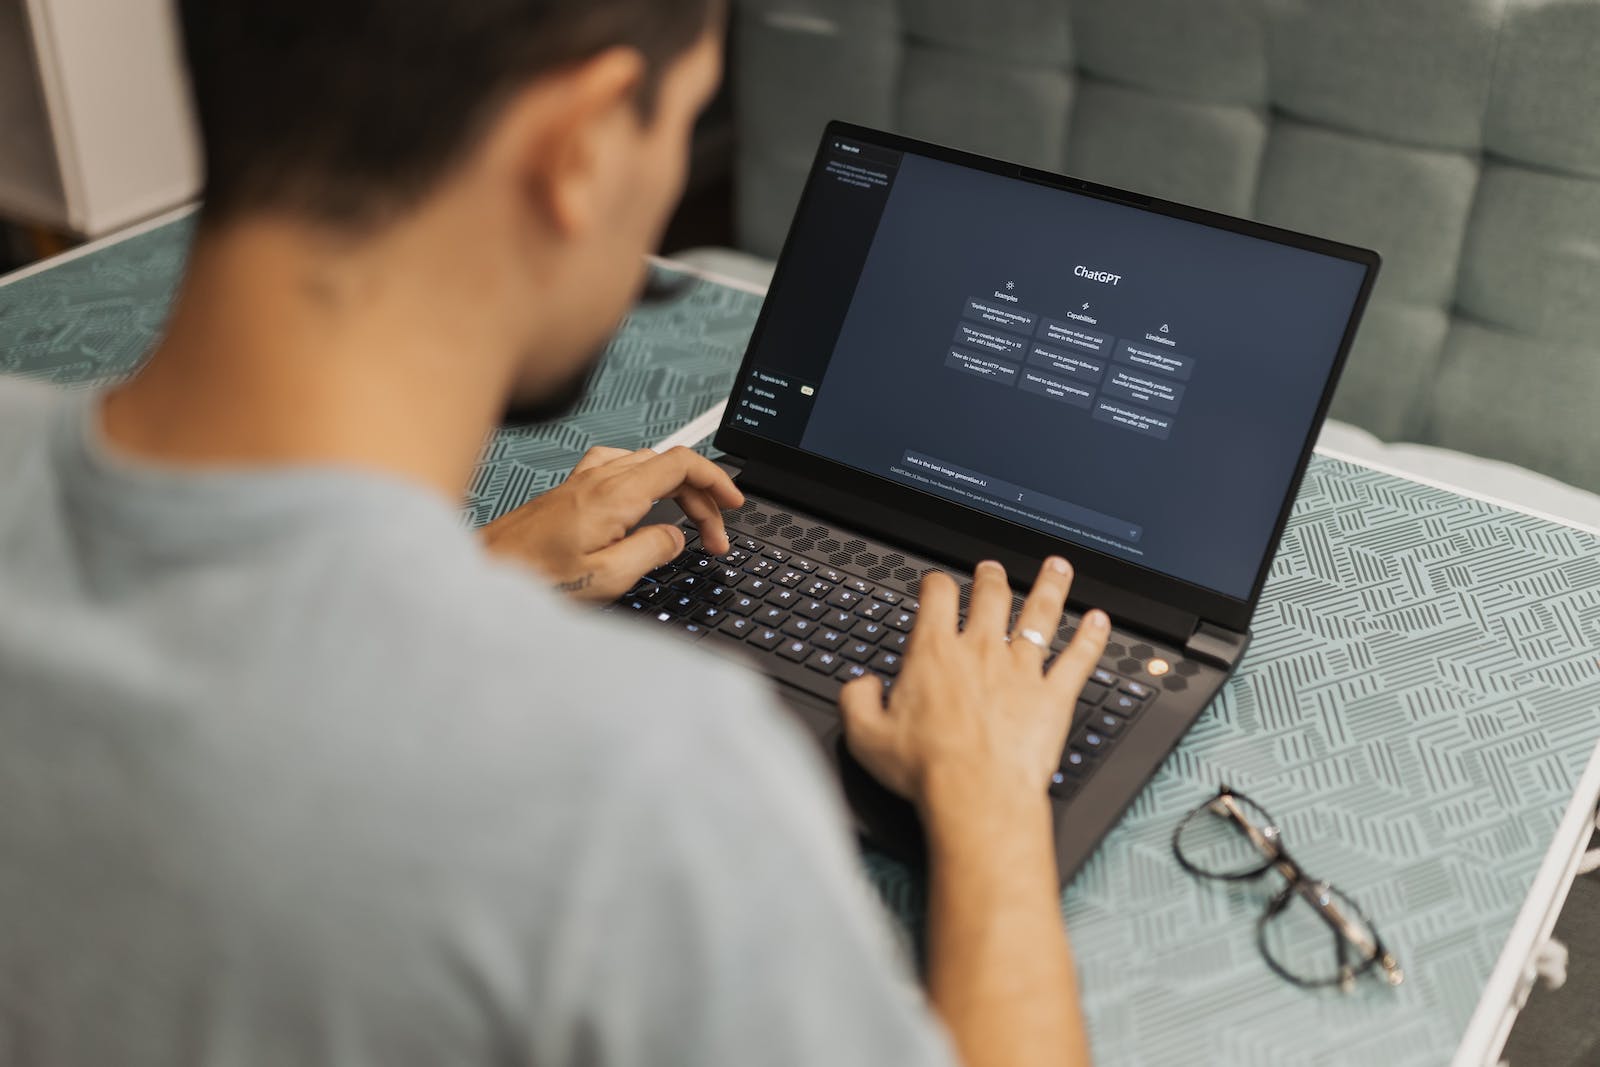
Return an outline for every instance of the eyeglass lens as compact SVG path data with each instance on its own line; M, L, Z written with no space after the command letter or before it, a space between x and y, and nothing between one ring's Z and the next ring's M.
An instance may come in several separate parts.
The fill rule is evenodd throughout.
M1185 822L1177 834L1176 845L1184 860L1196 870L1211 877L1232 878L1263 871L1275 858L1276 824L1269 814L1249 800L1236 794L1228 794L1215 799ZM1249 824L1242 824L1235 813Z
M1370 966L1376 953L1377 936L1355 904L1335 888L1321 883L1303 882L1288 892L1282 907L1270 911L1261 923L1260 948L1281 972L1297 981L1311 985L1344 984ZM1328 920L1335 915L1342 925L1338 928Z

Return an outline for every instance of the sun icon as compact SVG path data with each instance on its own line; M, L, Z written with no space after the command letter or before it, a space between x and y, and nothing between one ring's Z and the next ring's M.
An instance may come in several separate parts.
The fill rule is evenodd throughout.
M1015 281L1007 281L1006 285L1006 289L1009 291L1015 289Z

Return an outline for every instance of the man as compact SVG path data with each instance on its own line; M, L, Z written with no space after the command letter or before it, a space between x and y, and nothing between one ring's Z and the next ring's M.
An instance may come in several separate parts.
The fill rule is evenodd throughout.
M601 601L682 550L675 528L632 529L655 498L676 497L713 548L726 545L719 510L741 501L731 481L695 454L591 452L564 485L477 535L460 528L456 509L482 442L506 409L547 416L575 397L597 350L629 304L683 180L691 122L718 82L722 9L716 0L185 0L181 8L209 174L200 230L165 336L138 377L104 394L58 395L37 386L0 385L0 1063L60 1067L172 1065L647 1064L1062 1064L1087 1060L1056 893L1045 788L1078 689L1103 648L1107 620L1095 612L1049 672L1031 642L1007 643L1009 588L997 564L979 568L966 627L958 632L955 583L931 576L905 671L887 708L875 681L852 685L842 699L851 745L868 767L921 808L932 854L928 1006L894 959L821 762L751 674L601 619L550 588ZM1054 630L1071 577L1064 561L1047 561L1017 625Z

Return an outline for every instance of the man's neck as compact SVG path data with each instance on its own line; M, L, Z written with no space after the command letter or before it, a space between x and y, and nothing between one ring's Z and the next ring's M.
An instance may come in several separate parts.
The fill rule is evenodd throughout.
M430 263L427 251L402 234L387 247L350 251L298 228L262 223L199 236L163 339L137 377L110 393L102 417L110 444L138 459L176 466L211 467L338 466L386 473L431 487L453 499L459 497L506 394L504 361L495 358L491 325L449 312L462 280L443 277L450 265Z

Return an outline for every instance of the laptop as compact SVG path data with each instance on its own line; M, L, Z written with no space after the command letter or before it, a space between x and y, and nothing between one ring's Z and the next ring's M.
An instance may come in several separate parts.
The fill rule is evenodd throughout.
M697 541L613 606L763 671L834 762L863 836L913 864L925 856L914 810L877 784L847 753L835 700L843 682L871 672L892 689L917 612L920 577L937 567L967 585L977 561L999 559L1016 585L1016 608L1046 555L1064 554L1077 571L1070 605L1052 652L1064 647L1084 609L1106 609L1115 626L1103 660L1079 700L1071 734L1050 787L1061 884L1072 878L1235 669L1249 646L1252 615L1380 263L1375 252L836 121L826 128L715 440L748 502L726 516L733 551L712 556Z

